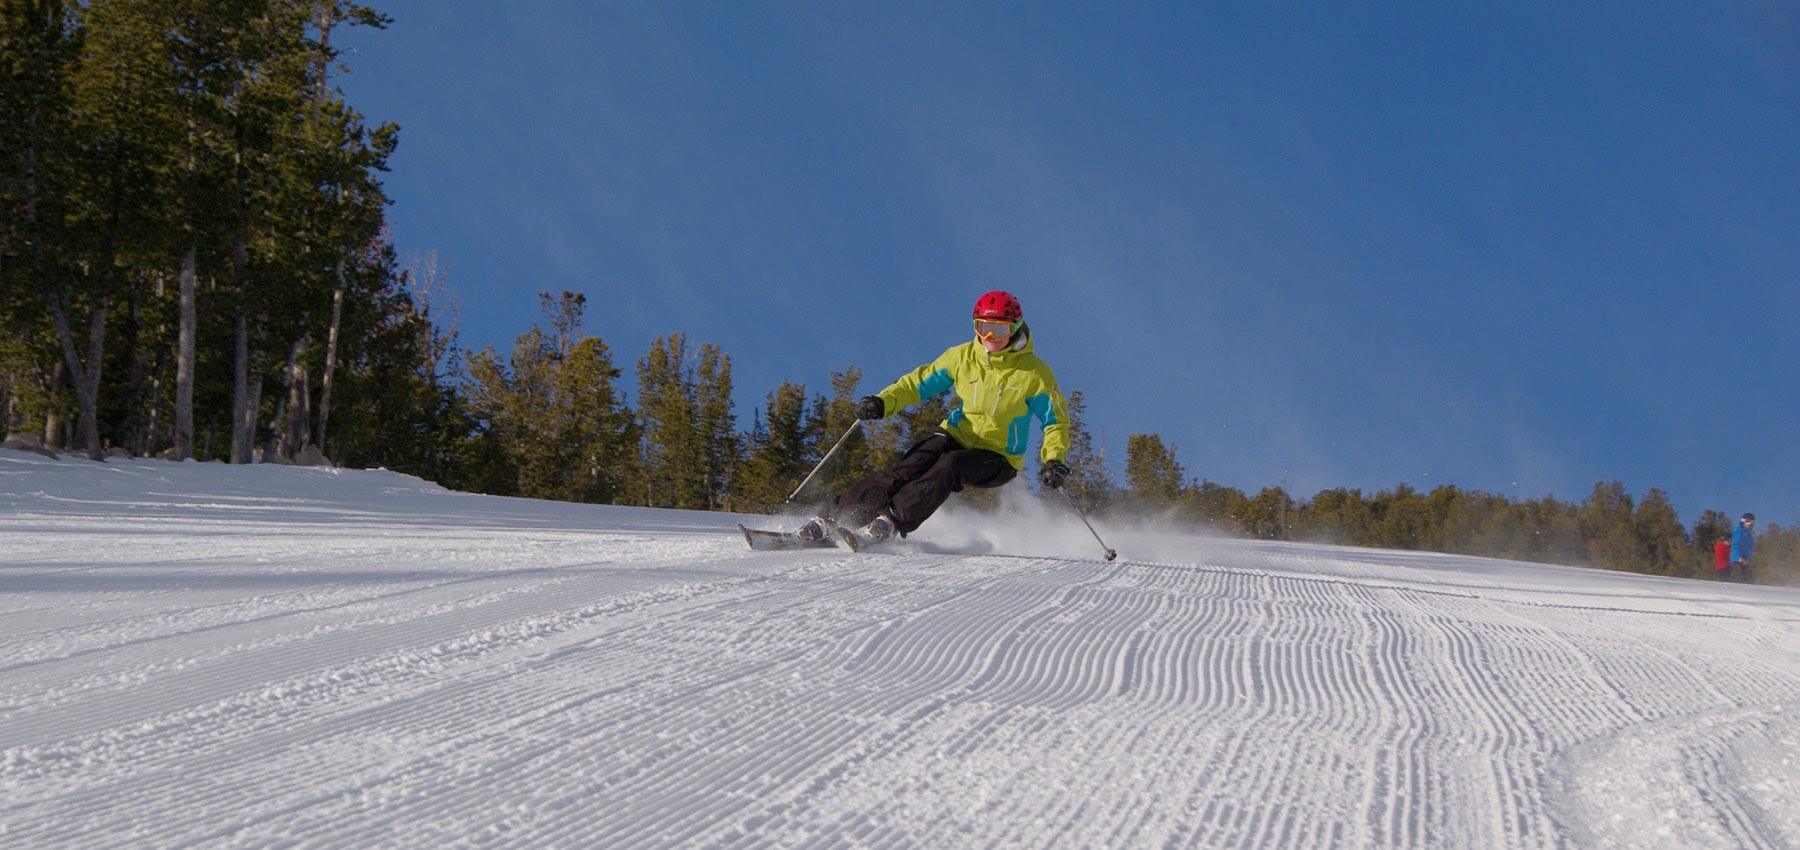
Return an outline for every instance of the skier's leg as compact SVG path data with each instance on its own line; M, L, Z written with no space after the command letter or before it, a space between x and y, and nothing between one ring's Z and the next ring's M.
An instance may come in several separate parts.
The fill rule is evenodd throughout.
M943 455L961 448L952 438L941 432L935 432L913 445L902 458L891 467L867 475L840 493L828 498L821 509L823 516L838 525L855 528L865 525L888 506L895 493L911 482L928 473Z
M961 490L964 486L987 487L1000 486L1013 478L1017 473L1003 454L985 449L949 451L940 457L927 472L901 487L892 497L890 511L900 534L911 534L947 500L950 494Z

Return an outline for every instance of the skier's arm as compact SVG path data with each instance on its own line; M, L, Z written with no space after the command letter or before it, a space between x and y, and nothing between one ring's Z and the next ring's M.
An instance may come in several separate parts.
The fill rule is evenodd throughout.
M1043 422L1044 428L1040 459L1045 462L1065 460L1069 450L1068 413L1065 399L1053 381L1046 381L1045 392L1029 400L1028 405L1033 413Z
M954 387L950 356L955 349L951 349L934 360L900 377L878 394L886 406L886 414L891 415L925 400L952 391Z

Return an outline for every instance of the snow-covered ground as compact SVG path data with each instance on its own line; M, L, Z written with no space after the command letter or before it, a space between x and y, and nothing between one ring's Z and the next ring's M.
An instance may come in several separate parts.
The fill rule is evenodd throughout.
M131 461L100 464L0 451L0 846L1011 847L1451 846L1800 847L1800 593L1427 554L1191 538L1101 526L1121 558L1107 564L1079 522L1018 492L1004 528L952 510L888 553L748 552L729 515L568 505L457 494L395 473Z

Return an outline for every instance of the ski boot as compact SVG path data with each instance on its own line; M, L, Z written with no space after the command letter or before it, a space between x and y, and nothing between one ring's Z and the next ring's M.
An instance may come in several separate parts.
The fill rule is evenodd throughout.
M811 518L795 532L796 536L807 542L821 542L827 540L830 535L830 526L827 520L822 517L815 516Z
M896 527L894 521L884 513L878 515L858 532L870 542L880 542L892 538L896 532Z

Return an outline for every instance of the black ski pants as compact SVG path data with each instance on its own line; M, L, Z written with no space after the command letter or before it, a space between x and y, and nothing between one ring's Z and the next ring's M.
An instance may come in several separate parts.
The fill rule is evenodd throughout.
M901 535L913 532L954 493L966 487L998 487L1010 481L1017 473L1004 455L988 449L966 449L945 432L937 431L914 444L898 462L886 469L869 474L840 493L826 500L823 513L836 524L855 528L866 524L883 511L888 513Z

